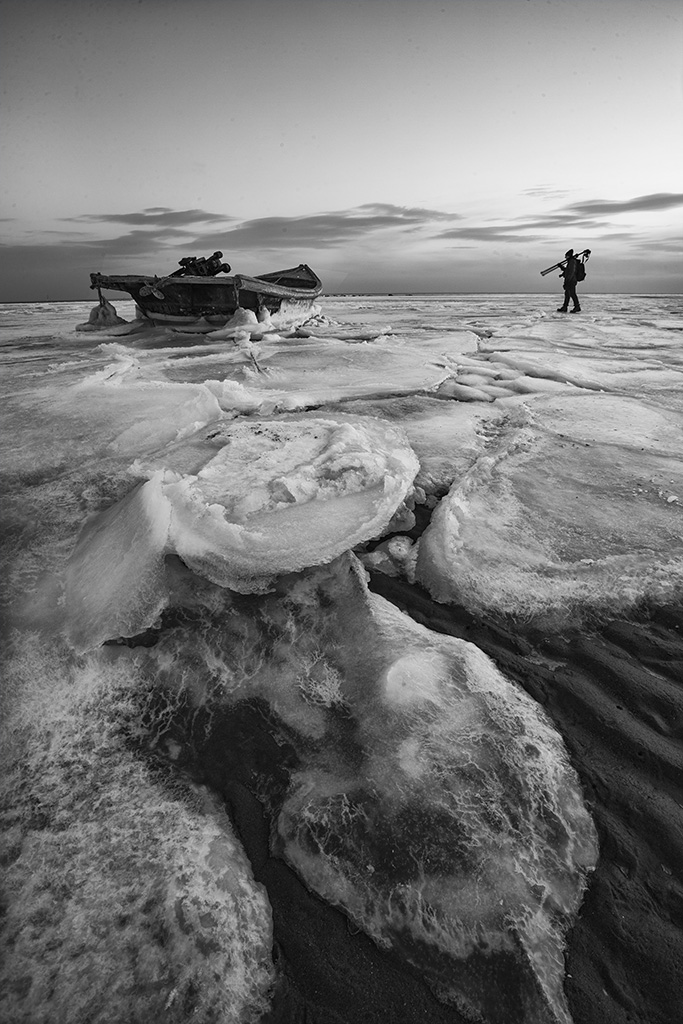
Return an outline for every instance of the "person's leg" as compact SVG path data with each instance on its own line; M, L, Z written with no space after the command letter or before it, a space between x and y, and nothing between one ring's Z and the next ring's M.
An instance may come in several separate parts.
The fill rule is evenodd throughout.
M562 306L557 309L558 312L567 312L569 299L569 293L568 289L566 285L564 285L564 301Z
M573 283L567 291L567 303L570 297L574 305L571 312L576 312L580 311L580 304L577 296L576 289L576 285Z

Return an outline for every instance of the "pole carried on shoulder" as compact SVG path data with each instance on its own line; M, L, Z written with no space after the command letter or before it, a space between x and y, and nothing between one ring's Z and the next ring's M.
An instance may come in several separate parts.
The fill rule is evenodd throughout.
M568 259L566 259L540 272L542 277L553 271L564 267L568 261ZM583 263L591 256L591 249L586 249L581 252L576 254L571 258L579 259L583 258Z

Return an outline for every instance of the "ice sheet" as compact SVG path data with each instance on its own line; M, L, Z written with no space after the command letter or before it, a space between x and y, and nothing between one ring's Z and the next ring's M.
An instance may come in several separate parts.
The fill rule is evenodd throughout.
M226 861L211 856L214 817L148 816L162 796L120 737L147 743L150 722L162 732L185 701L163 703L169 694L186 694L199 709L248 698L268 702L283 745L294 737L301 757L279 819L279 843L306 882L420 969L440 995L485 1011L484 981L501 950L511 952L514 985L536 1003L527 1012L566 1021L561 948L595 854L594 834L563 745L543 714L476 651L422 630L368 592L348 549L358 545L369 564L416 578L441 601L462 603L471 611L543 619L560 629L580 619L667 599L681 591L683 362L680 299L590 296L580 317L561 317L547 296L348 297L325 299L330 319L349 326L342 338L220 338L145 329L126 335L75 331L92 303L0 308L3 400L3 561L6 617L21 631L6 674L19 694L35 687L46 730L30 727L23 737L24 766L48 757L26 794L63 770L49 810L98 832L85 873L91 919L105 922L98 948L116 964L117 927L92 879L110 863L138 864L140 833L166 852L149 882L168 894L178 882L174 850L201 820L201 838L188 840L200 887L211 903ZM245 971L245 1005L262 1005L271 969L261 958L267 928L235 962L259 965ZM110 846L101 820L90 819L93 793L117 814L118 843ZM178 963L184 964L185 921L202 929L202 900L175 919ZM71 851L53 843L47 862L51 879L69 876ZM146 977L153 975L157 949L141 925L134 928ZM53 730L50 716L56 692L68 694L68 723ZM148 628L148 648L98 645ZM55 963L70 963L71 937L54 930ZM88 657L64 649L54 627L67 610L72 644ZM19 920L34 861L27 861L11 919ZM225 990L207 975L202 992L219 1006ZM85 663L100 680L96 697L81 686ZM85 734L102 759L77 761ZM362 335L391 324L393 333L362 342ZM86 980L96 991L102 974L88 966ZM407 506L424 499L415 528ZM176 778L168 763L157 762L161 778ZM127 802L131 779L144 797ZM497 975L502 1000L511 978ZM74 817L71 793L84 795ZM142 708L136 694L155 694Z
M419 544L414 576L439 601L460 603L469 608L553 621L556 625L618 610L625 611L645 601L667 601L680 592L683 578L683 434L680 415L646 400L607 393L582 393L555 398L537 397L509 420L507 428L452 488L435 513Z

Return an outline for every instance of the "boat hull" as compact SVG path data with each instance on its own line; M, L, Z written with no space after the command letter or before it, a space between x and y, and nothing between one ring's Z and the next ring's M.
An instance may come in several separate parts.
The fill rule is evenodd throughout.
M251 310L260 317L277 315L280 321L293 323L309 314L315 300L322 292L322 284L317 276L306 264L297 267L257 277L242 275L229 275L217 277L168 277L164 278L132 275L105 275L98 273L91 274L91 289L124 291L133 298L141 315L156 324L176 324L191 323L202 318L221 327L239 308Z

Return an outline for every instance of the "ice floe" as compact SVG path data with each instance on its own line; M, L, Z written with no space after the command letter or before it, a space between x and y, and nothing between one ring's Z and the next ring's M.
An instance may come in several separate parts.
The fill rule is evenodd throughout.
M66 610L70 639L81 648L93 647L112 635L130 636L150 626L169 599L163 571L165 554L176 553L199 574L223 586L245 593L267 590L278 576L329 561L361 542L382 534L410 492L419 464L401 429L378 419L340 415L328 418L241 420L217 423L210 429L137 468L151 477L116 505L87 521L68 564L66 575Z
M176 600L192 609L190 623L166 630L138 662L161 686L182 687L194 705L210 715L250 698L265 700L300 759L279 812L276 848L315 892L339 907L382 946L393 947L422 970L441 995L475 1016L490 998L526 1002L534 1019L569 1021L562 987L564 934L576 912L597 851L595 833L562 742L535 701L506 679L473 644L435 634L413 622L386 601L368 591L359 562L347 554L329 565L280 582L275 593L248 602L225 591L221 608L205 589L203 595L187 581L176 584ZM473 966L483 954L490 962L485 986ZM509 962L517 964L511 980Z

